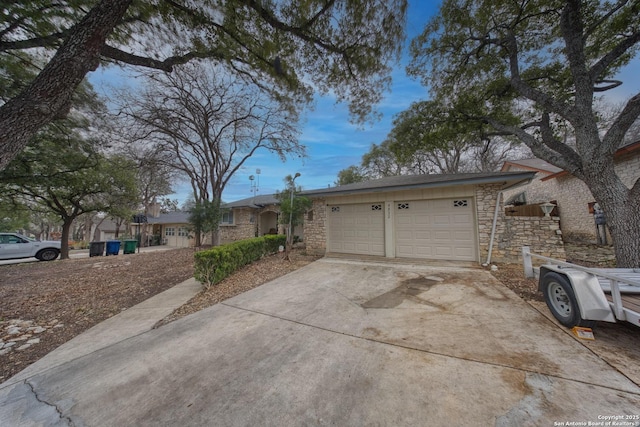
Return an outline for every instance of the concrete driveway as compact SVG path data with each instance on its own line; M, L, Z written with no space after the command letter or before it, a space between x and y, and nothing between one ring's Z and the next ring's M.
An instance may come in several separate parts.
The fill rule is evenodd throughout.
M292 425L535 426L606 422L615 417L632 425L640 424L640 388L557 327L481 269L471 267L425 266L330 259L325 258L268 284L183 319L69 360L50 364L47 368L20 375L0 386L0 419L8 425L74 425L99 426L188 425L287 426Z

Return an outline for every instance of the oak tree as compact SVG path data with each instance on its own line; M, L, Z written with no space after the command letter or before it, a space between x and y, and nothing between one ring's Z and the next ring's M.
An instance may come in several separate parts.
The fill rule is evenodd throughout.
M180 0L62 0L58 1L35 0L27 2L3 3L3 18L0 24L0 68L17 56L26 57L34 49L49 60L33 79L19 82L23 89L0 107L0 168L4 167L44 125L67 114L73 92L89 72L110 62L171 72L176 65L203 58L230 67L238 78L250 80L282 99L310 102L314 91L333 94L338 101L348 101L353 118L362 121L376 117L373 107L390 84L390 61L398 59L402 43L407 0L299 0L283 2L254 0L201 0L197 3Z
M489 126L499 133L514 135L538 157L565 170L585 182L606 214L619 267L640 267L640 179L630 187L624 185L614 168L614 154L624 141L625 135L640 114L640 93L632 93L621 111L605 130L598 124L602 121L594 102L601 96L624 82L615 80L616 73L637 56L640 39L640 8L635 0L606 1L594 0L542 0L512 1L444 0L438 14L429 22L420 36L413 40L410 72L421 77L434 99L460 116L481 126Z

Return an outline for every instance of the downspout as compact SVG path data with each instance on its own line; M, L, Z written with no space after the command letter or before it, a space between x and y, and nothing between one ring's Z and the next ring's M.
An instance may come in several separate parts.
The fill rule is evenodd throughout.
M500 207L500 200L503 192L501 190L497 195L493 221L490 239L488 254L486 262L481 266L486 267L490 264L493 245L497 223L498 214Z

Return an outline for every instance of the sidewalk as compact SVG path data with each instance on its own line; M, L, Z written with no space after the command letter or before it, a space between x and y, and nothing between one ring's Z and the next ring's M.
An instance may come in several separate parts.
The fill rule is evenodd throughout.
M59 347L0 385L0 388L22 381L32 376L99 350L149 331L159 321L192 298L203 288L193 277L165 291L98 324Z

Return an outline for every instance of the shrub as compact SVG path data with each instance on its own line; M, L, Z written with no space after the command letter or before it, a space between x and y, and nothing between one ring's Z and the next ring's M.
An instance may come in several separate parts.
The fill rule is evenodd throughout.
M194 275L197 280L209 287L221 281L243 266L260 259L266 255L276 253L281 245L285 244L286 236L282 235L268 235L266 236L243 240L215 247L208 250L197 252L195 255L195 271Z

